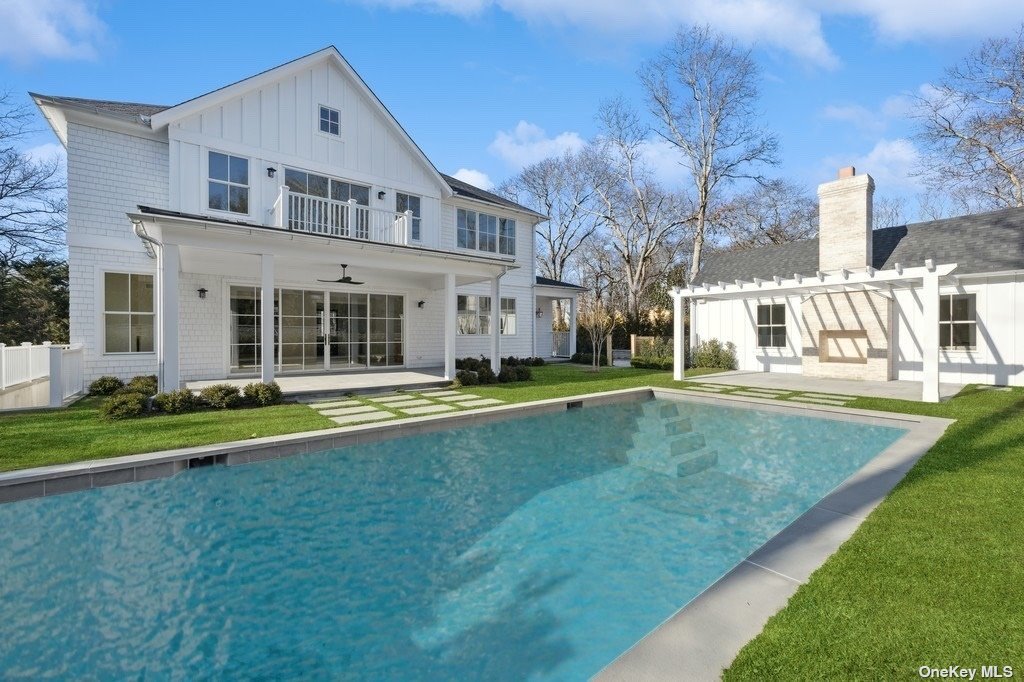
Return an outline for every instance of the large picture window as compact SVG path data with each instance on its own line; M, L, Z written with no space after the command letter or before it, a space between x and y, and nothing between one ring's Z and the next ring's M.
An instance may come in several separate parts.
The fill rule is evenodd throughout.
M500 253L506 255L515 255L515 220L463 209L457 209L457 247L476 250L492 253Z
M490 296L458 295L457 300L457 335L489 335L491 331L492 309ZM501 298L501 306L499 319L501 335L515 335L517 326L516 313L516 300L512 298Z
M244 214L249 214L249 162L246 158L210 151L209 155L208 182L208 207L211 209Z
M411 240L418 241L421 239L421 197L398 192L396 195L396 211L400 213L407 211L411 211L413 215L410 236Z
M117 273L108 272L104 274L104 353L149 353L154 351L154 279L152 275Z
M976 312L976 294L971 294L940 295L940 307L939 326L940 348L949 350L972 350L977 347Z
M776 347L780 348L786 346L786 308L784 304L759 304L757 308L757 327L758 347Z
M316 197L346 202L353 199L360 205L369 206L370 187L347 182L325 176L290 168L285 168L285 184L290 192L298 193Z

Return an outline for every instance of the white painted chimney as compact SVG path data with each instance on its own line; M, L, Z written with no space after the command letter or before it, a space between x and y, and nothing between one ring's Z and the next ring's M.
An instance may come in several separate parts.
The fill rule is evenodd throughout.
M844 268L850 269L863 268L872 262L872 220L874 183L869 174L857 175L854 166L839 169L837 180L821 184L818 188L819 206L819 268L823 271L834 271Z

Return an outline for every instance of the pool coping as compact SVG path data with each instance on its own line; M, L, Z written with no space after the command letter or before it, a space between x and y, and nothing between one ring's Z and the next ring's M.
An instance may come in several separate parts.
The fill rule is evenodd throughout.
M851 475L818 502L595 675L596 680L718 680L742 648L762 631L769 618L782 609L797 590L854 532L955 420L824 405L787 404L778 400L715 394L682 389L652 388L653 397L723 405L746 404L757 409L807 415L819 412L826 418L904 428L908 432Z
M477 425L509 418L556 412L583 406L646 400L653 398L653 389L649 387L633 388L519 403L512 403L458 412L400 418L393 420L199 446L17 470L0 473L0 504L115 485L173 476L190 468L215 464L232 466L427 433L446 429Z

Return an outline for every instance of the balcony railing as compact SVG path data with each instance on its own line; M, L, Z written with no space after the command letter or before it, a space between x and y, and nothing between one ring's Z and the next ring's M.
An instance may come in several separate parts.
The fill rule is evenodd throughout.
M360 205L355 200L339 201L292 192L286 187L281 187L279 195L271 211L271 225L287 230L312 234L349 238L389 244L408 245L413 218L413 211L399 212Z

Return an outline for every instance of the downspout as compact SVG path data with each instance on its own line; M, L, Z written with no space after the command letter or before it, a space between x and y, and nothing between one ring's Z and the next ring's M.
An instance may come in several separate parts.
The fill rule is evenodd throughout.
M160 390L165 390L164 381L163 315L162 294L164 284L162 275L163 271L157 249L162 249L163 243L147 234L142 221L132 219L133 231L142 241L149 257L158 261L157 278L158 287L157 292L160 296L161 304L156 306L158 313L156 317L157 325L156 331L158 341L157 346L158 377Z

